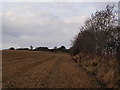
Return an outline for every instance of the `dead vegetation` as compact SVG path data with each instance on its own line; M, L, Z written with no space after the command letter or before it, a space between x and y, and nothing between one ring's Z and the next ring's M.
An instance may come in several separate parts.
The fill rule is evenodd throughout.
M88 55L81 53L77 55L72 58L76 61L79 66L80 67L87 71L88 72L92 75L94 75L101 84L107 88L118 88L119 85L120 87L120 80L118 70L118 60L114 59L104 60L106 59L99 57L101 56L93 55Z

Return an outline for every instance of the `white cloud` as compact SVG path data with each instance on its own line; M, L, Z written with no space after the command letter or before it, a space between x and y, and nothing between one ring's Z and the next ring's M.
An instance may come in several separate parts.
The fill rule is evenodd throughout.
M80 25L84 25L83 24L87 17L86 16L83 16L79 17L67 18L63 21L66 23L79 23Z
M118 2L120 0L2 0L2 2Z
M23 3L3 3L3 20L2 24L3 30L3 48L7 48L11 46L18 47L29 47L30 45L37 46L47 46L51 48L55 46L65 45L65 46L69 47L71 43L72 42L70 42L79 31L79 27L84 24L85 19L99 7L96 6L92 3L86 3L84 7L83 3L62 3L64 2L58 3L49 3L51 2L43 3L26 3L21 2ZM101 5L103 5L102 2Z

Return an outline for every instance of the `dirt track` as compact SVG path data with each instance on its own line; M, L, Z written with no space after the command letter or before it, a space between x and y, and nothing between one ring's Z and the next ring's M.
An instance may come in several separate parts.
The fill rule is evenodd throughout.
M79 67L76 64L68 54L64 54L48 52L44 52L28 51L3 51L3 65L2 69L3 75L2 80L3 78L3 88L7 88L5 87L12 88L88 88L92 87L92 88L96 87L100 87L93 77L89 77L91 76L89 75Z

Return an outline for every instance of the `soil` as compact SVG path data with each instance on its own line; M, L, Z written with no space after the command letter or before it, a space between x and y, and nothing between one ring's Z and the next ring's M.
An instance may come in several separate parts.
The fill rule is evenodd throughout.
M65 53L44 52L40 51L24 51L8 50L4 50L2 53L2 87L5 88L97 88L101 87L94 77L91 76L79 67L76 64L72 59L71 56Z

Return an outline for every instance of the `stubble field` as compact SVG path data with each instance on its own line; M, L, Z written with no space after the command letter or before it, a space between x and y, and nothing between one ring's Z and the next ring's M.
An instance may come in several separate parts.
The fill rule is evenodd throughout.
M75 64L76 63L72 60L71 56L65 53L44 52L40 51L26 51L4 50L2 53L2 87L5 88L93 88L100 87L95 78L89 75L83 70Z

